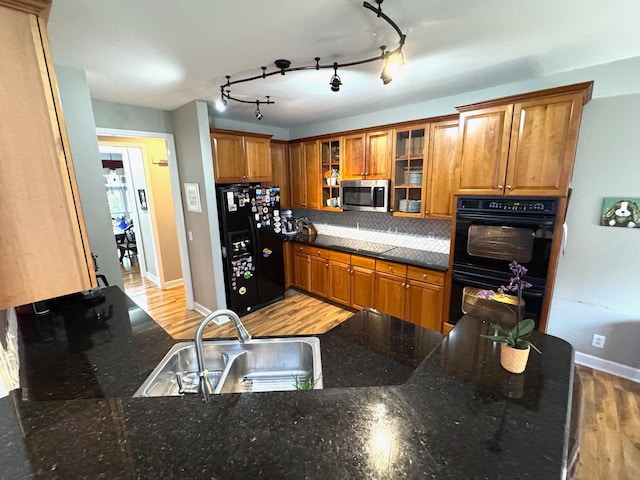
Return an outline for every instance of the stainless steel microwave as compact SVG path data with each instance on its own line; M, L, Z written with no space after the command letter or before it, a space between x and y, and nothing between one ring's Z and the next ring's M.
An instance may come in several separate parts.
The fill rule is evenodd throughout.
M389 212L389 200L390 180L385 180L342 180L340 183L340 199L342 209L347 210L368 211Z

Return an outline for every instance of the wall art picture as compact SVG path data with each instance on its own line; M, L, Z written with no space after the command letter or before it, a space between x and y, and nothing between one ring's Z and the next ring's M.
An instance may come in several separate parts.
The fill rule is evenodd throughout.
M187 208L188 211L197 212L202 212L200 196L199 191L199 187L197 183L184 183L185 191L185 196Z
M144 189L138 189L138 193L140 204L140 208L143 210L148 210L147 200L146 195L146 193Z
M640 198L628 197L604 197L603 202L602 215L600 224L603 226L632 228L640 228Z

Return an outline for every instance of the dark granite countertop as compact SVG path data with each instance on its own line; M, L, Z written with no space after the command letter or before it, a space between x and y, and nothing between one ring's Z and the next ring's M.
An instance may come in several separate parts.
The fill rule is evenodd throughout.
M330 249L386 260L442 271L448 270L449 258L448 254L409 248L352 239L320 234L309 236L304 236L300 234L289 238L289 240Z
M0 437L3 478L165 478L212 478L216 479L277 478L385 479L396 478L491 479L510 478L562 478L566 455L573 368L573 348L561 339L535 332L534 340L544 355L533 354L524 375L510 375L499 366L498 348L478 334L492 330L487 322L470 316L460 320L448 337L367 309L320 337L325 390L216 395L207 405L197 394L181 397L130 398L132 393L174 342L116 287L108 287L104 304L92 307L72 299L51 342L21 342L22 387L0 401ZM112 314L93 323L94 310ZM80 344L72 333L80 330Z

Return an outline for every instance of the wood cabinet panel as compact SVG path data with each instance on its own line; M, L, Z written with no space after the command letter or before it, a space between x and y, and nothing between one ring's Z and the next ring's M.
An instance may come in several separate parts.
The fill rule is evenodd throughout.
M360 134L345 136L343 142L344 146L343 147L341 174L343 179L359 179L363 177L365 173L365 154L366 150L365 143L365 133L360 133Z
M376 270L375 277L375 308L381 311L399 318L404 318L405 312L405 300L406 294L405 283L406 277L382 273Z
M508 195L566 195L572 172L582 108L582 94L573 94L529 101L515 104L514 111L505 188Z
M302 254L294 251L293 257L294 279L294 285L299 288L305 291L310 291L311 284L310 279L310 258L308 254Z
M427 200L425 213L428 218L439 219L452 219L455 208L453 196L457 189L459 181L459 168L457 162L458 120L452 120L435 123L431 125L428 149L428 167L426 196Z
M356 309L362 309L368 307L374 307L375 303L375 278L373 269L355 265L352 255L352 265L351 269L352 283L352 287L351 306Z
M321 206L321 171L319 145L319 141L310 141L302 143L302 147L305 161L306 199L306 208L315 209L319 209Z
M0 310L88 289L97 284L68 142L44 21L31 14L0 6L0 64L5 66L0 73L0 102L3 119L0 129L0 157L3 161L0 213L3 223L0 233L3 260L0 264Z
M270 182L272 179L272 168L271 157L270 140L263 138L255 138L244 135L244 145L246 164L246 174L249 181L262 182Z
M222 183L241 182L245 181L244 149L242 136L222 134L211 135L212 150L214 159L214 174L216 181Z
M341 261L331 260L329 264L330 273L329 278L329 299L338 303L349 306L351 305L352 289L352 278L351 267L348 261L346 263Z
M405 319L417 325L437 331L441 330L442 315L443 293L444 287L414 280L407 281L407 293Z
M306 208L306 168L304 158L304 154L301 143L289 144L289 156L290 178L292 187L291 192L291 208Z
M419 267L411 266L407 266L407 278L420 281L431 283L438 285L444 286L445 272L438 271Z
M371 179L385 179L390 178L392 158L391 152L392 142L392 134L391 130L382 130L384 131L370 132L366 133L366 151L365 174L366 178Z
M281 209L284 210L291 207L291 195L289 175L288 149L286 143L275 142L271 142L270 148L271 152L272 180L269 185L272 186L278 186L280 189L280 201Z
M386 273L392 275L398 275L406 278L407 270L407 265L397 263L383 260L376 259L375 264L375 268L377 272Z
M477 194L500 195L504 192L505 175L509 149L513 105L502 105L468 112L464 112L460 115L459 136L459 143L460 151L459 155L460 175L458 193L463 194Z
M311 277L310 284L310 291L314 294L323 297L329 297L329 260L321 257L316 257L310 256L310 273Z

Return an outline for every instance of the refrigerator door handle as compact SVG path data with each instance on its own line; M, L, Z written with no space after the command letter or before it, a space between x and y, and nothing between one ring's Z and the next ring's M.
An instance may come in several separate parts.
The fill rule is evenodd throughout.
M251 235L252 245L252 252L254 269L257 264L257 251L259 247L258 242L259 239L257 233L257 229L254 221L252 217L248 217L250 231Z

